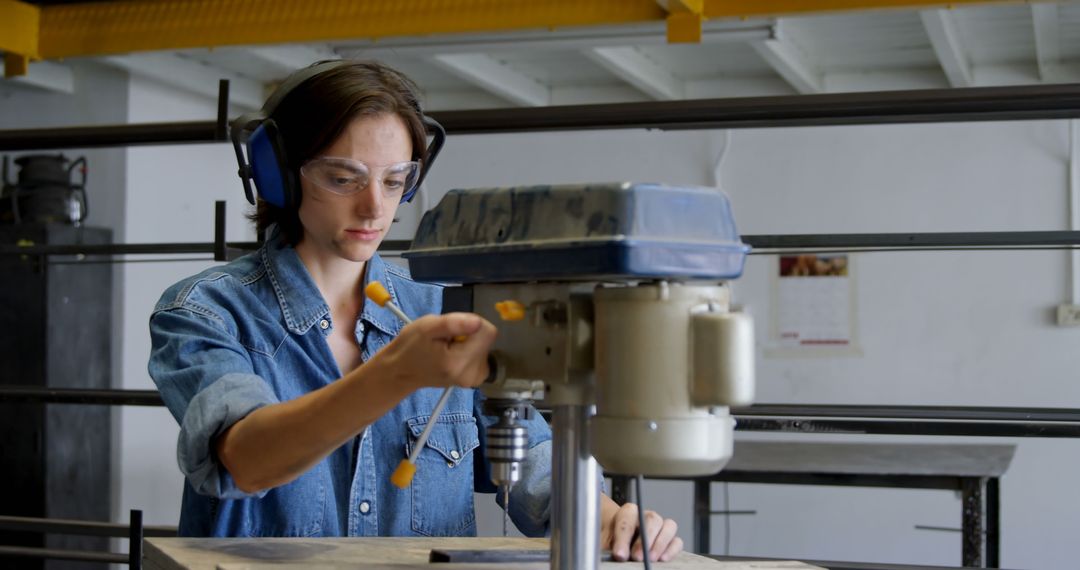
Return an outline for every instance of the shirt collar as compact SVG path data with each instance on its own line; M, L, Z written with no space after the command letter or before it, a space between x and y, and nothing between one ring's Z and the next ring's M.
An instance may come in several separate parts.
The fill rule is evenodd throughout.
M295 334L304 334L317 322L329 315L329 308L326 303L295 249L286 242L281 232L275 230L263 248L261 254L288 329Z
M289 330L296 334L304 334L318 322L329 315L329 308L295 249L287 244L279 231L275 231L262 250L263 261ZM391 311L372 302L365 301L360 318L388 335L396 336L404 325ZM366 264L364 285L373 281L380 281L390 294L391 300L397 307L402 308L394 286L394 276L387 268L384 260L377 253ZM356 293L363 294L362 290Z

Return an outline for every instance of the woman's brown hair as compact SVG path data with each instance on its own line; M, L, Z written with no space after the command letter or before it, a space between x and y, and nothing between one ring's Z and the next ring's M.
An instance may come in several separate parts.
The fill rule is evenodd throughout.
M383 64L372 61L351 61L321 72L293 88L280 102L269 117L276 122L284 143L287 168L294 174L293 180L299 180L299 169L305 162L319 155L339 137L354 118L390 114L398 115L408 128L413 150L412 159L427 163L426 131L422 120L416 85L403 74ZM279 208L259 198L252 219L260 236L275 223L288 243L295 246L304 235L297 208ZM294 188L303 200L301 188Z

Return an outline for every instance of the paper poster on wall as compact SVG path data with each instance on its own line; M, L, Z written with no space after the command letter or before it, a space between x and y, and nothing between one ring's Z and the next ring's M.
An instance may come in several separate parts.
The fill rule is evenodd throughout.
M828 255L780 256L774 283L774 303L773 338L775 348L833 347L840 348L851 347L854 343L853 288L848 255L844 254Z

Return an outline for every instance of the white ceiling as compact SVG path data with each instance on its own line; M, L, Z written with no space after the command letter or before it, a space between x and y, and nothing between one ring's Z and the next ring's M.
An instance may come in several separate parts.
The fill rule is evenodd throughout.
M255 108L270 88L293 70L317 60L338 57L379 59L407 73L423 88L428 108L434 110L879 90L1080 82L1080 2L1042 2L1033 4L963 7L947 10L882 10L762 20L710 21L705 24L702 44L666 44L663 24L497 34L441 36L373 41L348 40L326 44L204 49L110 57L103 60L178 88L214 96L217 76L232 79L234 104ZM70 83L51 79L62 72L62 64L33 64L27 83L49 89L50 84L70 88Z

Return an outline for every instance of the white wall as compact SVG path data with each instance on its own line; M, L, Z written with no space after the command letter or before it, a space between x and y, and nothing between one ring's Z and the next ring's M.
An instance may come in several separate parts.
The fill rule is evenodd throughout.
M1052 320L1053 307L1067 298L1068 254L1060 251L1016 251L1008 252L863 253L854 257L861 358L759 358L759 402L1077 407L1080 396L1075 372L1080 366L1080 329L1055 327ZM828 128L736 132L723 178L734 200L743 233L805 233L1067 230L1067 122L1044 122ZM959 527L959 501L942 492L818 490L731 487L738 507L765 509L758 517L733 522L733 548L737 553L950 564L959 563L959 536L912 530L914 524ZM1075 440L1013 440L1019 447L1011 468L1002 481L1002 566L1059 569L1076 565L1066 545L1080 524L1076 499L1067 492L1080 469L1080 444ZM754 256L736 290L764 325L769 313L769 274L775 270L772 259ZM765 346L767 327L761 326L758 339ZM982 444L988 439L948 439Z

